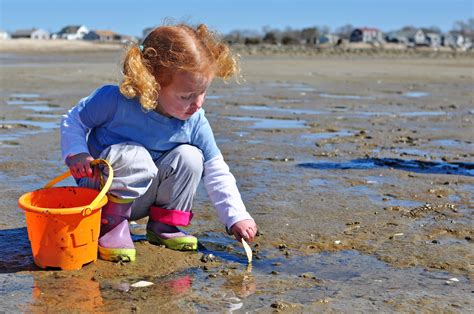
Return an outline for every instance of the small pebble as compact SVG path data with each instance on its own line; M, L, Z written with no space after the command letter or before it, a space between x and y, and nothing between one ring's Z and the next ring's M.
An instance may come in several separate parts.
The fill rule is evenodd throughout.
M215 256L211 253L209 254L203 254L200 260L205 263L212 262L216 260Z

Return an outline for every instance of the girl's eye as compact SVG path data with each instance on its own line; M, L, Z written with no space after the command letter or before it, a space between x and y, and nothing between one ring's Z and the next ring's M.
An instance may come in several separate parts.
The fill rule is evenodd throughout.
M186 100L190 100L191 99L193 95L188 95L190 96L181 96L181 99Z

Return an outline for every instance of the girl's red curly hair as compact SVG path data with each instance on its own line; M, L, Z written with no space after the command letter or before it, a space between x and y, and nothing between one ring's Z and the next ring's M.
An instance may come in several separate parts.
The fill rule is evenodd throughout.
M143 42L143 51L136 45L130 46L126 52L123 61L123 80L120 86L121 93L128 98L138 97L142 107L146 110L153 110L157 104L157 100L160 89L172 83L174 75L177 71L184 71L206 75L216 76L225 80L240 73L240 69L237 55L232 54L228 45L217 37L215 33L209 30L206 25L201 24L195 28L184 24L161 26L150 32Z

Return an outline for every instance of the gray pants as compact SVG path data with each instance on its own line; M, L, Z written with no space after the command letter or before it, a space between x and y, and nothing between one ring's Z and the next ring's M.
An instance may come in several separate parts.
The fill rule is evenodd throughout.
M114 171L114 178L109 192L120 199L135 199L132 208L131 219L136 220L148 216L150 206L155 205L162 208L185 211L190 211L195 194L203 173L204 158L201 150L193 146L185 144L178 146L162 156L155 162L144 147L136 143L121 143L109 147L100 154L99 158L108 160ZM97 180L84 178L77 182L79 186L98 189L100 184ZM109 174L104 170L105 175Z

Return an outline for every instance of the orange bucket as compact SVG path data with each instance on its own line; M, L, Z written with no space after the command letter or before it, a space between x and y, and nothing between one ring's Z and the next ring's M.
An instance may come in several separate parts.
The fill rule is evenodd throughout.
M25 194L20 197L18 203L25 212L27 229L35 264L41 268L52 267L58 267L64 270L74 270L81 269L83 265L97 260L98 246L98 239L100 231L100 225L101 209L108 201L106 194L112 182L113 176L113 170L106 160L94 160L91 165L104 164L109 168L109 176L101 191L88 188L74 187L51 187L58 182L70 176L70 171L66 172L47 183L43 188Z

